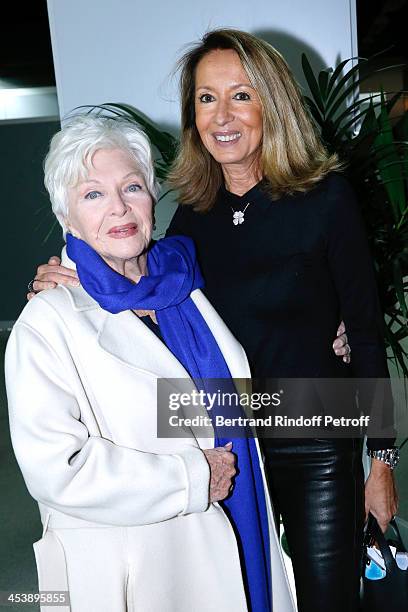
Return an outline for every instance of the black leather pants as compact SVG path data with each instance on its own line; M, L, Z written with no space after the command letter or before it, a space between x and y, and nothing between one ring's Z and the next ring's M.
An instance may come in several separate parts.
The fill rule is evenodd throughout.
M361 563L364 516L364 478L361 457L361 440L337 440L303 439L281 440L271 439L261 441L265 454L267 476L276 515L281 514L293 564L299 612L354 612L359 610L359 580Z

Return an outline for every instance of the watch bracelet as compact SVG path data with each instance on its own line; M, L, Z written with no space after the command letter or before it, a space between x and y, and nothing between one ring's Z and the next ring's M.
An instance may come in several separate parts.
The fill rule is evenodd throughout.
M400 456L399 455L399 450L396 446L392 448L385 449L371 450L367 449L367 455L371 457L371 458L375 458L383 462L387 465L393 470L397 465L399 461Z

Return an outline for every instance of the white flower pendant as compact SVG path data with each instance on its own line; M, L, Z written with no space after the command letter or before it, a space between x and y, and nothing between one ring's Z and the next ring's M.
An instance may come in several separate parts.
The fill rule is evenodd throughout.
M235 225L239 225L243 223L244 223L245 219L244 212L242 211L234 211L233 216L233 224Z

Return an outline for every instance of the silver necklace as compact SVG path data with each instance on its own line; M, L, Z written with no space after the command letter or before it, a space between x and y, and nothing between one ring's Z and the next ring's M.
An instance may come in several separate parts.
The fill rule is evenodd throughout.
M250 202L248 202L243 210L244 211L235 210L231 205L231 209L233 213L233 224L237 226L244 223L245 219L245 212L250 204Z

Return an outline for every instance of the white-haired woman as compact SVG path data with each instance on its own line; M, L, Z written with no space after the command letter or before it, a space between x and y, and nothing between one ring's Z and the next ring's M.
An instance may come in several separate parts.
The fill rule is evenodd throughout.
M45 181L54 210L68 241L63 265L77 270L82 285L43 292L28 303L12 330L6 353L6 379L13 447L30 493L38 502L44 529L42 538L34 545L41 591L69 591L72 612L118 612L128 610L163 612L204 612L225 610L262 612L270 608L272 588L279 612L292 611L292 604L275 531L272 525L256 442L242 438L231 444L216 433L199 440L190 428L180 437L157 437L157 382L159 378L203 380L222 377L228 386L232 377L250 377L245 353L200 291L202 282L191 239L174 236L151 245L153 206L157 192L149 144L143 133L131 123L82 115L69 121L53 138L45 165Z

